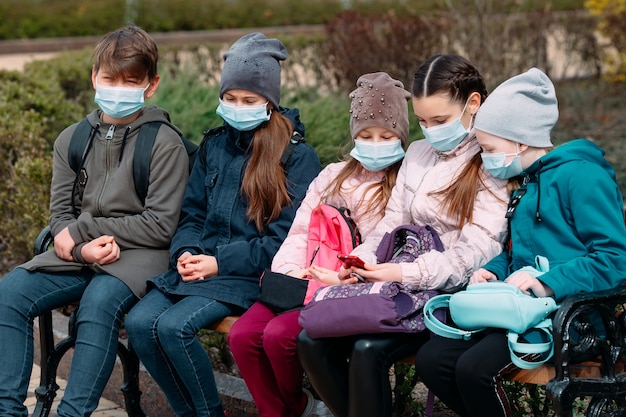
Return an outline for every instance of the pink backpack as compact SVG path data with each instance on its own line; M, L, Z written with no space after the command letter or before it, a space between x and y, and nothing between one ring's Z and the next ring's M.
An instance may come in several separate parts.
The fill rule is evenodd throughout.
M361 243L361 237L356 225L347 208L337 208L326 204L322 204L312 210L308 229L307 252L308 266L314 264L321 267L338 271L342 264L336 255L343 254L349 254L355 247ZM260 279L260 287L259 300L268 306L278 314L284 312L300 308L311 300L316 290L325 285L309 276L305 280L269 270L265 270Z
M340 254L348 254L361 243L361 237L356 224L352 218L349 209L342 207L338 208L327 204L321 204L312 211L309 225L307 247L307 257L310 265L314 264L326 268L338 271L343 263L336 256ZM311 300L315 291L324 284L312 279L309 281L304 304Z

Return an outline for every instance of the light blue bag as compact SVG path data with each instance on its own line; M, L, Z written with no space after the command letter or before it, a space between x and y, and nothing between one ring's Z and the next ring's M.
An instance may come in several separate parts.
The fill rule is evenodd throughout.
M489 328L499 328L508 330L507 337L513 363L520 368L527 369L535 368L549 360L553 353L552 322L549 317L558 307L553 297L536 297L527 295L514 286L502 281L491 281L489 282L469 285L466 290L451 294L439 295L429 300L424 307L424 320L426 327L434 333L444 337L468 340L475 334ZM536 267L524 267L511 275L522 271L527 272L536 277L549 270L547 258L537 256ZM440 308L447 308L456 327L449 326L436 318L434 311ZM517 354L529 354L542 353L542 361L530 362L520 358ZM527 341L521 342L520 337Z

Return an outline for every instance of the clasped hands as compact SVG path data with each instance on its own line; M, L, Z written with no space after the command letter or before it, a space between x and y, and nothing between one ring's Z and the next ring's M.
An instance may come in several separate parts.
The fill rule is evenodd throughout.
M202 280L217 275L218 271L218 266L216 258L213 256L203 254L193 255L189 252L185 252L177 259L177 271L185 282L197 280Z
M82 246L80 253L85 263L105 265L118 261L120 257L121 250L114 237L109 235L103 235L94 239ZM69 232L68 226L54 237L54 249L57 256L62 259L68 261L75 261L72 252L76 244Z

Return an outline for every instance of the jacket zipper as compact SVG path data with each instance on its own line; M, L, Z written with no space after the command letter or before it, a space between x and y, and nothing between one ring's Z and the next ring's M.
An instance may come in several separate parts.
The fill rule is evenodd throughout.
M111 141L114 136L116 126L112 124L109 128L105 137L106 141L106 149L105 153L106 157L105 164L105 176L99 197L98 198L98 212L102 214L102 201L106 187L108 182L110 169L111 165Z

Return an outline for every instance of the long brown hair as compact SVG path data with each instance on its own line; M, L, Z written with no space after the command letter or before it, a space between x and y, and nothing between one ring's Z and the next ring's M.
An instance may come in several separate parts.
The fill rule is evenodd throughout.
M462 56L452 55L434 55L423 64L414 75L412 90L413 97L426 97L442 93L447 95L452 103L457 103L463 106L474 92L480 93L481 103L486 99L488 93L483 78L478 69ZM477 193L481 184L486 187L481 173L482 159L479 152L468 161L454 181L444 189L430 193L434 195L442 196L442 205L447 215L457 220L459 229L467 222L472 222L474 205Z
M248 202L247 216L250 221L255 223L256 228L260 231L279 216L282 208L291 203L291 197L288 192L286 175L280 162L281 157L290 140L293 129L292 122L277 111L273 111L267 124L256 131L251 145L252 153L245 171L241 188L243 194Z
M348 207L353 211L359 208L359 212L369 218L376 216L382 217L394 186L396 182L398 172L402 163L402 159L385 169L385 175L379 182L369 185L361 195L356 207ZM364 170L360 162L348 155L343 159L348 161L338 174L336 178L327 186L321 197L322 201L332 196L336 196L342 197L344 191L342 186L347 179L359 170ZM372 197L366 202L363 200L370 190L374 190ZM406 148L406 141L402 139L403 148ZM362 204L366 205L361 209Z

